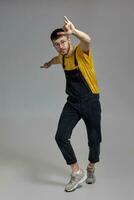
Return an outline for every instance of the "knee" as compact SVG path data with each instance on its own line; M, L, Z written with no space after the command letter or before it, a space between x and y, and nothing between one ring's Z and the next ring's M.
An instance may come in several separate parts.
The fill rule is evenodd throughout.
M55 140L57 144L64 143L66 143L67 142L69 138L66 137L66 134L63 134L63 132L60 132L58 130L55 136ZM64 133L65 133L65 132L64 131Z
M55 140L57 144L60 144L63 140L64 142L64 139L61 133L60 135L60 132L57 132L55 136Z
M59 135L56 133L55 138L56 143L59 143L60 139Z

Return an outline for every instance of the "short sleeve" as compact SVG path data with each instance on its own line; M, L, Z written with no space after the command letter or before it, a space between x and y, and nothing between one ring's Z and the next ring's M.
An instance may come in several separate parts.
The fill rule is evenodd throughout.
M77 53L78 57L80 57L84 59L85 57L85 59L89 59L90 58L92 53L91 54L91 50L90 48L89 53L84 52L81 48L79 43L77 46Z

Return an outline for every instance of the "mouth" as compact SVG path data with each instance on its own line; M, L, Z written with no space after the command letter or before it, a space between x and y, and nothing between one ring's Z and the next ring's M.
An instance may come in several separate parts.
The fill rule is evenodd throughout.
M62 49L60 52L63 54L65 54L66 53L66 49Z

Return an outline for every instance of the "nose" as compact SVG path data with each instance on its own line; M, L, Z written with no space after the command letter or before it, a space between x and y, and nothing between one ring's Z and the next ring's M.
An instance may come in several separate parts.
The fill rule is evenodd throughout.
M60 45L59 43L59 48L62 49L64 45L61 43Z

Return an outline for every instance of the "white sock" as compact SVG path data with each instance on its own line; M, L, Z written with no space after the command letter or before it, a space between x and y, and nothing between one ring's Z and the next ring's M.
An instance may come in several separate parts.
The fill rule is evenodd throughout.
M80 174L81 170L80 169L76 172L73 172L73 175L77 175Z

